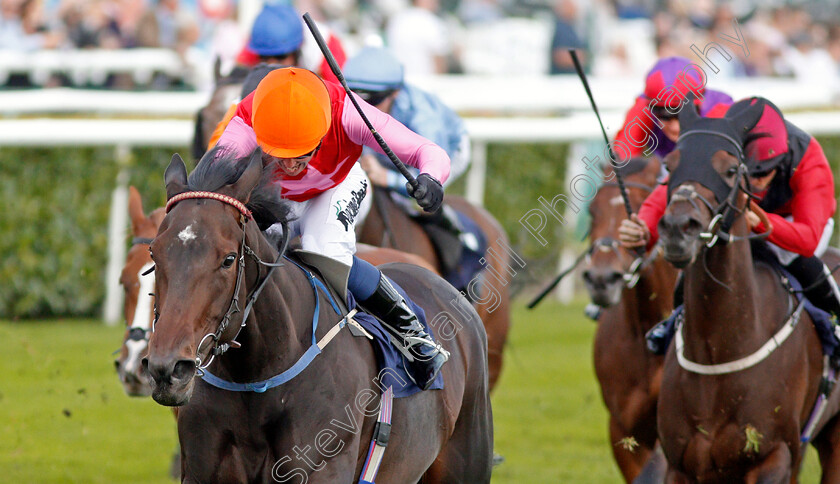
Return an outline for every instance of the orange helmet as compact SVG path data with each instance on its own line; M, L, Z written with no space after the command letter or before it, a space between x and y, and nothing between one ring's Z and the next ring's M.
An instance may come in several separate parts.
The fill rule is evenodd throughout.
M306 69L291 67L273 70L260 82L255 91L253 101L252 124L259 145L263 151L272 156L282 158L293 158L304 155L314 150L328 131L331 121L331 101L325 84L317 75Z

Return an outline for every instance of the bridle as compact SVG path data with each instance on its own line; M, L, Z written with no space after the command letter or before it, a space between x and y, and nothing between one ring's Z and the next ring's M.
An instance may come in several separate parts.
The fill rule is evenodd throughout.
M149 335L150 329L144 328L134 325L134 321L132 320L132 325L128 330L128 335L124 341L124 343L128 341L149 341ZM154 238L144 237L134 237L132 240L132 246L139 245L150 245ZM141 274L141 276L147 275L150 271L146 271Z
M723 139L734 146L738 163L735 174L736 178L722 202L715 207L710 201L695 190L693 186L687 185L680 185L671 195L667 206L676 201L686 201L692 205L695 210L700 211L700 207L695 200L700 200L709 210L712 215L712 219L705 231L700 233L699 238L706 241L705 246L711 249L720 239L727 243L744 240L751 240L764 238L768 236L769 232L744 236L733 236L728 232L737 218L746 211L736 206L736 199L739 192L743 192L749 199L756 198L745 185L748 171L741 146L735 139L723 133L711 130L696 129L687 131L680 135L678 142L692 135L710 135ZM728 185L718 173L721 183Z
M622 273L622 278L625 284L628 289L633 289L638 282L641 274L658 256L660 252L657 246L646 255L637 252L635 257L628 269ZM588 258L597 250L608 251L612 251L620 261L622 259L621 250L622 247L618 240L608 236L593 240L589 248L582 255L575 265L576 266L584 256ZM653 192L654 188L645 184L628 181L624 181L624 186L629 187L642 189L649 193ZM618 183L614 182L606 182L600 187L619 187Z
M231 348L238 348L242 345L235 340L246 325L247 319L254 303L259 296L262 290L276 268L284 265L281 261L289 242L289 233L288 226L283 222L283 237L281 247L277 258L273 263L264 261L246 244L246 223L253 218L251 211L240 201L232 197L214 192L200 191L189 191L171 197L165 206L167 214L176 203L186 199L213 199L233 206L240 212L239 221L242 232L242 237L237 256L238 265L234 292L228 309L214 332L208 333L201 339L196 349L195 361L197 376L203 376L205 370L213 361L215 357L224 353ZM259 265L268 267L269 270L247 297L244 311L240 310L239 297L244 272L245 260L245 255L251 256ZM242 311L242 321L233 337L223 342L223 335L230 325L234 315ZM209 340L212 345L209 352L210 358L204 363L201 355L203 345ZM155 303L155 324L159 316ZM151 331L154 332L154 323Z

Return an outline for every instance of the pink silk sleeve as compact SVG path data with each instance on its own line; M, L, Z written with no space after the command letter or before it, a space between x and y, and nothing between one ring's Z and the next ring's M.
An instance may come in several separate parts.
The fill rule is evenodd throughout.
M450 174L450 159L445 151L431 141L413 132L389 115L370 105L358 97L354 95L365 115L399 159L406 164L419 169L421 173L426 173L444 184ZM372 148L381 154L385 154L353 105L351 100L345 94L344 108L341 122L344 129L349 138L355 143Z
M238 116L234 116L229 123L222 134L217 144L220 147L226 152L232 151L236 156L241 157L248 156L257 146L256 136L252 128L246 124L244 120Z

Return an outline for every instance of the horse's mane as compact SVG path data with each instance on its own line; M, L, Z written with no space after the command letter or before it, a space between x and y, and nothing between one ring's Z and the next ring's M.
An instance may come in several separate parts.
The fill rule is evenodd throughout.
M252 156L259 156L259 148L247 156L239 158L232 150L215 147L204 155L188 178L187 189L195 191L206 191L215 192L225 186L236 182L244 172ZM280 189L273 181L273 169L264 166L260 181L251 192L246 206L252 211L254 218L262 231L275 223L288 223L290 219L290 207L287 201L280 198Z

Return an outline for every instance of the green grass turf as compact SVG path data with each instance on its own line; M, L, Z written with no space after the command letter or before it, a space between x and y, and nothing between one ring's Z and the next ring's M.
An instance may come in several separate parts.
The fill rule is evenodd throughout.
M4 342L0 363L0 474L3 483L170 483L167 473L176 442L175 425L170 412L149 399L126 398L114 372L111 352L119 346L122 336L121 328L107 328L97 321L57 320L40 322L0 322L0 341ZM494 471L493 483L620 483L619 474L612 458L606 431L606 415L591 364L591 343L596 325L582 317L582 303L564 306L547 300L534 311L526 311L521 300L514 308L514 321L502 379L493 398L497 452L505 456L505 462ZM813 450L808 453L802 483L818 482L818 466Z

